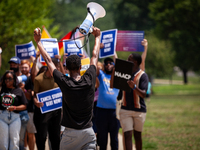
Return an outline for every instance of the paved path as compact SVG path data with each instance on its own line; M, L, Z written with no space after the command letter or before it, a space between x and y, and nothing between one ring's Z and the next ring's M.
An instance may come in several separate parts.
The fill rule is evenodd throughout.
M123 144L122 140L122 136L119 132L118 136L119 144L119 150L123 150ZM111 150L110 143L110 139L108 135L108 141L107 150ZM135 150L135 145L133 143L133 150Z

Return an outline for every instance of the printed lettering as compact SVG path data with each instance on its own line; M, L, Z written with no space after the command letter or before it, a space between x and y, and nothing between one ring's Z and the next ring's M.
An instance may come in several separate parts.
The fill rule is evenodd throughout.
M115 76L126 79L127 80L129 80L131 77L131 75L122 73L120 72L115 71Z

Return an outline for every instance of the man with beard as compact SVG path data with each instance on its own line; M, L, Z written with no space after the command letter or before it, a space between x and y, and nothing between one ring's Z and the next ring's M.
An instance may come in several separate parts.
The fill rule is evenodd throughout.
M97 75L100 83L99 90L99 96L97 102L96 118L97 134L97 138L98 146L99 144L101 150L106 150L108 138L108 132L110 133L111 149L113 150L117 150L118 148L118 138L119 122L117 118L116 117L116 101L118 94L119 90L114 88L110 88L110 84L111 76L114 66L114 60L108 57L104 61L104 71L97 69Z

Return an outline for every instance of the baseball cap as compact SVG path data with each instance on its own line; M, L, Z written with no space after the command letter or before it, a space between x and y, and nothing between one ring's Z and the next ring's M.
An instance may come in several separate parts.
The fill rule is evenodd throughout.
M20 64L21 62L21 60L17 57L15 56L11 58L8 63L15 62L13 63Z
M104 59L104 63L105 65L107 61L109 61L114 62L112 58L108 57Z

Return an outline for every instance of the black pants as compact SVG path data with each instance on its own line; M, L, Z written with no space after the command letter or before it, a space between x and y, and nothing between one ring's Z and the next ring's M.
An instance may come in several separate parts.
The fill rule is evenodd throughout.
M108 138L108 133L110 133L111 149L114 150L118 150L118 133L120 125L119 121L116 117L116 110L114 109L107 109L99 108L97 107L96 113L96 117L97 135L97 142L100 147L100 150L106 150Z
M37 147L38 150L45 150L45 144L47 136L47 132L49 136L49 138L51 145L52 150L59 150L60 142L60 129L61 113L61 109L55 110L54 111L43 114L42 115L39 108L35 108L34 115L34 122L37 132L35 135L36 139L36 143Z

